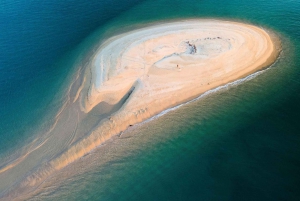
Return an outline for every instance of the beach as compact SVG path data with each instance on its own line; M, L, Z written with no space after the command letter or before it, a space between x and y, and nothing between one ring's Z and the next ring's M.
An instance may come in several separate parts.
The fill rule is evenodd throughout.
M115 36L102 43L91 58L84 70L79 72L69 91L70 95L68 101L58 115L53 127L43 138L38 140L16 160L0 168L0 178L10 182L15 188L6 195L18 195L33 189L51 175L84 156L114 136L127 129L156 115L165 110L193 99L210 90L247 76L268 66L275 62L280 51L274 42L278 39L262 28L238 22L208 19L204 20L188 20L154 25ZM106 108L108 112L101 112L101 119L91 115ZM26 175L25 179L19 179L20 175ZM88 123L92 119L94 123ZM15 171L19 174L11 174ZM5 189L4 184L0 187Z

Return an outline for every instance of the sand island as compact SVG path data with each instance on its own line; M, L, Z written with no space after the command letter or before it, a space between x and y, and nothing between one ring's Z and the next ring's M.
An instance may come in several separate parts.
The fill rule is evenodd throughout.
M187 21L168 23L145 28L120 35L107 40L98 50L86 71L84 84L80 92L81 109L87 113L100 102L115 104L124 97L128 96L121 109L111 116L89 136L74 146L60 157L51 162L52 167L59 169L87 153L108 139L124 130L130 126L143 121L166 109L192 99L209 90L246 76L271 64L276 60L278 53L270 36L265 30L251 25L235 22L212 20L191 20Z
M252 25L236 22L217 20L188 20L150 26L112 37L100 45L89 61L84 74L79 75L82 81L76 90L76 95L67 102L59 113L55 124L42 140L36 140L36 145L32 145L31 151L26 151L16 160L0 168L0 178L14 185L16 190L8 191L8 196L17 195L39 184L56 171L60 170L88 153L114 136L125 130L129 127L150 118L167 109L195 98L207 91L244 77L271 65L277 59L279 51L276 45L276 39L270 33L263 29ZM101 120L100 124L95 124L85 133L79 134L81 127L86 127L85 117L98 105L102 103L114 105L123 101L118 110ZM3 182L2 188L6 188Z

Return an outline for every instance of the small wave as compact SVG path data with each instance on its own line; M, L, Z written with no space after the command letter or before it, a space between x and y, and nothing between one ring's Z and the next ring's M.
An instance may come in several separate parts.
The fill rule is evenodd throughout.
M184 103L180 104L176 106L163 111L156 115L136 125L141 125L156 119L164 115L181 107L187 105L191 103L199 100L207 96L224 90L228 90L229 88L233 86L237 86L241 84L251 80L262 74L270 69L276 65L280 59L280 55L279 55L276 61L271 65L267 68L256 72L246 77L226 84L222 86L217 87L206 92L202 94L196 98Z

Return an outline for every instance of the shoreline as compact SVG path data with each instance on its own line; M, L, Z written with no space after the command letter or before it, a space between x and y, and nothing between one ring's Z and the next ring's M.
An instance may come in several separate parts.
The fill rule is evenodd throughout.
M267 32L255 26L238 22L231 22L220 20L210 20L196 20L200 22L208 21L237 24L256 28L263 31L269 37L268 44L272 46L272 50L268 58L262 63L246 73L240 73L238 77L230 76L228 79L212 82L208 85L201 87L201 90L194 91L188 88L193 85L186 83L185 88L176 94L176 97L180 97L179 100L174 100L174 96L168 98L164 101L155 100L164 96L160 94L152 100L146 102L146 107L139 106L139 100L146 97L147 93L142 93L144 87L154 83L150 80L153 76L154 81L158 80L161 73L168 74L173 74L164 69L149 69L150 76L144 75L140 78L136 79L141 72L136 73L135 77L128 79L127 83L119 87L111 87L110 84L118 85L119 79L104 85L106 89L102 90L100 85L97 87L85 83L94 83L91 81L97 73L92 71L92 68L88 67L83 78L83 82L76 93L74 100L72 100L76 107L80 107L83 112L87 114L92 111L98 104L103 102L112 105L118 104L130 92L129 96L117 111L112 113L109 117L101 120L88 135L75 141L72 146L49 162L42 168L25 178L17 188L24 189L19 192L25 192L27 188L31 188L37 185L56 171L60 170L75 161L84 156L108 140L126 130L132 125L142 123L170 109L194 100L201 96L207 92L223 86L246 77L271 65L276 61L280 52L280 41L275 34ZM105 44L111 44L111 40L120 38L133 32L137 32L141 30L148 29L149 27L136 30L116 36L102 44L99 49L106 47ZM125 77L131 73L117 74L115 76ZM175 65L176 74L184 72L184 67L181 67L181 71L178 73ZM92 107L87 105L87 100L92 102ZM161 24L156 26L164 27L165 24ZM158 86L158 91L164 91ZM115 94L116 90L120 94ZM128 111L133 111L129 115ZM178 23L184 23L183 20ZM99 54L98 50L95 56ZM174 74L177 79L178 75ZM136 98L140 95L140 99ZM186 20L189 21L196 21L194 20ZM189 92L190 95L186 96ZM173 22L167 24L173 24Z

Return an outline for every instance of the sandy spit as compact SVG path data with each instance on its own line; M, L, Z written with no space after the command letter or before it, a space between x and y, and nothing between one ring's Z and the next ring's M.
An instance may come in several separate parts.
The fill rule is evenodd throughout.
M70 107L68 117L70 122L73 122L73 114L79 115L74 122L78 128L86 126L82 123L84 116L92 112L101 102L110 105L114 105L123 101L118 110L100 122L92 131L80 138L74 139L58 152L54 149L52 141L59 145L57 138L51 138L38 150L46 149L51 159L22 180L4 199L13 199L24 198L23 194L27 194L41 184L46 178L87 154L97 147L129 127L152 117L165 110L195 98L207 91L247 76L274 63L278 56L280 43L277 37L262 28L243 23L211 19L209 20L189 20L156 25L136 30L113 37L102 44L90 60L89 64L81 78L83 82L76 93ZM15 164L0 169L4 173L2 177L9 179ZM65 132L65 124L56 128L57 136L64 136L60 133ZM32 167L28 165L28 170Z

